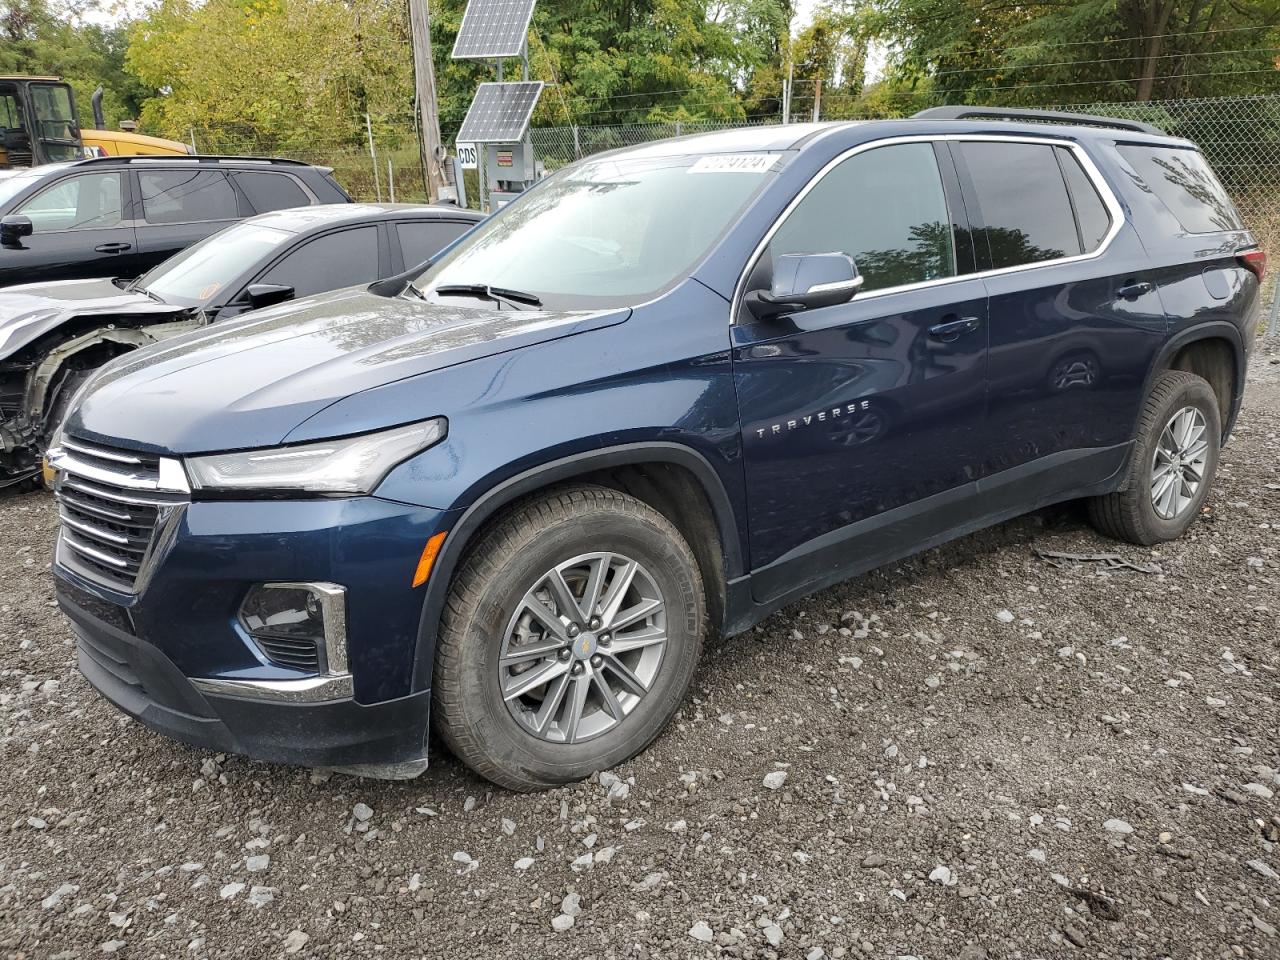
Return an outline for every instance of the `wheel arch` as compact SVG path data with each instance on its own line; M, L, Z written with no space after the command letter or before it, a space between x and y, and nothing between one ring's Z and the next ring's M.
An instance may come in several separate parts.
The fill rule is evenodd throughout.
M1144 397L1148 394L1156 377L1166 370L1182 370L1200 376L1209 382L1218 398L1223 418L1222 429L1222 443L1226 442L1237 417L1243 393L1247 363L1247 351L1239 328L1229 321L1219 320L1202 323L1179 331L1163 345L1148 373L1143 391Z
M426 586L413 668L413 690L430 687L439 620L460 561L485 526L505 508L542 491L574 482L599 484L621 490L655 507L677 526L693 550L703 576L713 626L718 627L725 620L728 581L743 575L743 553L735 513L729 495L713 467L700 453L682 444L667 442L643 442L603 448L553 460L495 484L474 500L451 526Z

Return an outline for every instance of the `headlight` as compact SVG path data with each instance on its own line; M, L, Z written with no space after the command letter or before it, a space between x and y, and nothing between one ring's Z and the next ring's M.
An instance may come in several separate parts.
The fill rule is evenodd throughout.
M448 422L442 417L380 432L313 443L189 458L186 463L193 489L233 491L298 491L347 494L371 493L395 465L445 438Z

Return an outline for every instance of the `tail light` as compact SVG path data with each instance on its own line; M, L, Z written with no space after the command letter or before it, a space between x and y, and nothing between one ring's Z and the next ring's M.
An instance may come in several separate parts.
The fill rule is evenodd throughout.
M1265 251L1259 250L1250 250L1237 255L1237 259L1240 265L1252 272L1261 284L1265 274L1267 265L1267 255Z

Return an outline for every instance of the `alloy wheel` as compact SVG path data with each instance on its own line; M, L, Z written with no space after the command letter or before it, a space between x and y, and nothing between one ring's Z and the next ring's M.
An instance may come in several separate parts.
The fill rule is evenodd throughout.
M578 743L613 729L637 707L651 689L661 667L666 645L666 604L653 576L641 563L619 553L600 552L577 556L547 571L527 590L509 621L503 637L498 667L501 694L512 716L531 734L554 743Z
M1195 499L1203 483L1209 452L1206 421L1202 412L1194 406L1185 406L1173 414L1158 438L1153 456L1150 491L1152 504L1156 514L1163 520L1171 520L1182 514Z

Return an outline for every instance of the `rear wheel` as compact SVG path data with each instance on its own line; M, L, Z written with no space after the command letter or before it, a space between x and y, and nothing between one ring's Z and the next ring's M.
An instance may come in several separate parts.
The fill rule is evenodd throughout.
M524 503L499 519L470 551L452 587L438 640L433 688L433 723L447 746L473 770L501 785L526 791L580 779L634 757L660 732L680 705L696 667L705 628L705 608L699 572L688 544L666 517L636 499L605 487L581 487L554 492Z
M1089 500L1090 519L1097 529L1110 536L1137 544L1148 545L1180 537L1195 519L1206 499L1217 467L1221 435L1221 417L1214 390L1203 378L1181 371L1166 371L1158 376L1147 400L1130 460L1125 490Z

